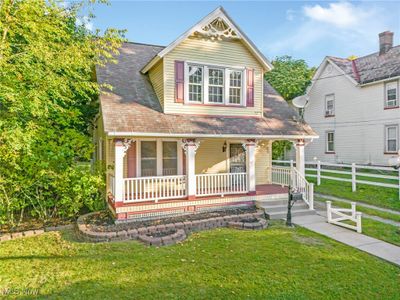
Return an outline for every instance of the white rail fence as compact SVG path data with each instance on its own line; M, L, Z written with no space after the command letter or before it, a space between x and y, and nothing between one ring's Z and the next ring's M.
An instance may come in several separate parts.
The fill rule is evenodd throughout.
M290 186L296 189L303 194L303 199L309 207L309 209L314 209L314 187L313 183L309 183L293 166L289 167L273 166L271 174L272 178L272 184L278 184L284 186Z
M186 175L179 175L177 176L141 177L137 178L124 178L124 185L125 203L144 201L153 200L157 201L162 199L181 198L186 197Z
M356 203L354 202L351 203L351 209L337 208L333 208L331 201L327 201L326 203L328 224L329 223L333 224L354 230L355 230L359 233L363 232L362 231L362 220L361 222L362 212L356 212ZM356 224L354 225L343 223L345 221L350 221ZM345 213L351 213L350 214Z
M247 183L247 175L244 171L244 173L229 173L207 174L200 174L196 175L196 195L199 196L223 195L228 194L242 194L248 192Z
M396 171L394 168L386 167L370 166L353 164L343 164L327 163L319 161L313 161L311 162L306 162L306 176L316 178L317 186L321 184L322 179L325 179L351 183L353 192L357 191L357 184L362 184L390 188L394 188L399 190L399 200L400 198L400 169ZM273 164L280 164L291 166L295 165L295 161L279 160L273 160ZM347 175L348 178L326 175L328 174ZM361 177L372 179L371 180L359 179ZM390 182L381 182L384 180L388 181ZM395 181L398 183L393 183Z

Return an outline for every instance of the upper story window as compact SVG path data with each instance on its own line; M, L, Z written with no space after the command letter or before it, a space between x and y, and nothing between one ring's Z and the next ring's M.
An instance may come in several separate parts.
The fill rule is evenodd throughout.
M326 152L329 153L334 153L335 151L335 144L334 131L327 131L326 134Z
M330 94L325 96L325 116L327 117L336 115L335 114L335 96L334 94Z
M387 125L389 126L385 126L385 152L390 153L396 153L398 150L399 146L398 137L399 139L398 129L399 129L398 125Z
M189 89L189 101L192 102L197 102L201 103L203 100L203 68L199 66L189 66L189 81L188 85Z
M188 75L185 79L185 84L187 93L185 99L187 99L187 103L200 103L209 104L230 105L245 106L245 100L244 87L245 74L244 69L238 69L226 67L202 65L189 63L186 63L186 71Z
M398 83L396 82L390 82L385 84L385 108L389 108L398 107Z

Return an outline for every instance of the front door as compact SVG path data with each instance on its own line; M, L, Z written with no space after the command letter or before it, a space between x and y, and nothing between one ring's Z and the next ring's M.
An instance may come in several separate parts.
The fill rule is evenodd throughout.
M246 154L243 148L242 144L236 143L231 143L229 149L230 174L231 173L242 173L246 172Z

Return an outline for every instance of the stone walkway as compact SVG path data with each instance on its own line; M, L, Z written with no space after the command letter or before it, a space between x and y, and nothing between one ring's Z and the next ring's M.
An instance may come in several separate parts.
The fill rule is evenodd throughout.
M356 232L336 225L328 224L325 216L320 214L304 216L297 216L293 217L293 223L306 228L310 230L326 236L335 240L353 247L373 255L400 266L400 247L382 241Z

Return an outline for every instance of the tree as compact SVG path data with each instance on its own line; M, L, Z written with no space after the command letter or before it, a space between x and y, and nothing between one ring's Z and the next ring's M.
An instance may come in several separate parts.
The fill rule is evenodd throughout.
M310 84L312 77L315 72L315 67L310 68L304 60L299 59L295 59L290 56L285 55L285 56L278 57L272 62L274 69L265 75L266 80L272 85L274 89L282 95L284 99L288 101L293 99L298 96L303 95L306 91L307 86ZM278 159L283 157L285 151L291 149L291 143L288 141L275 141L272 146L273 151L272 153L273 159Z
M106 30L103 34L89 31L84 24L79 25L77 20L81 19L79 13L84 7L84 3L76 3L66 7L53 0L1 0L0 5L0 222L14 224L17 213L20 221L27 210L32 215L43 220L53 217L74 217L82 208L93 209L100 205L99 189L102 184L102 175L90 173L81 163L90 159L93 148L90 136L90 125L98 110L98 96L101 88L94 79L94 65L100 66L113 61L122 40L123 32L113 29Z

